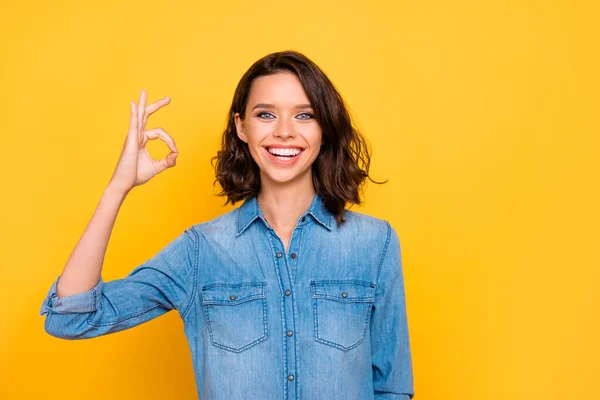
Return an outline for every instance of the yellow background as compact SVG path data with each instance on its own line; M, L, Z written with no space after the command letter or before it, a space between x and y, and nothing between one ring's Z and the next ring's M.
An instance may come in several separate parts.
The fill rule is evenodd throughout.
M402 247L417 400L599 399L599 216L599 10L594 1L292 1L210 1L3 2L0 9L0 106L2 137L1 252L0 399L196 399L191 358L179 316L173 312L130 330L89 340L65 341L46 335L38 311L51 283L57 277L92 214L116 164L127 130L130 103L144 87L152 100L170 94L173 103L150 119L149 127L163 127L175 138L180 152L177 166L130 193L119 214L104 265L104 280L120 278L154 254L187 227L227 212L212 185L214 177L210 162L217 149L234 88L244 71L257 59L275 50L296 49L313 59L329 75L347 101L358 125L373 146L373 178L390 180L386 186L368 185L363 206L355 209L390 221L398 232ZM168 153L165 145L152 141L151 153L158 157Z

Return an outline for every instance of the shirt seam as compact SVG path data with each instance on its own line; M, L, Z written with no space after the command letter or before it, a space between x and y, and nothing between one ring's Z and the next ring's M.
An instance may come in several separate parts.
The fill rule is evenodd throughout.
M391 227L390 223L386 221L387 229L386 237L386 241L384 247L380 260L378 268L376 283L376 285L378 285L381 274L382 267L387 253L391 236Z
M192 292L189 299L188 303L185 308L183 313L181 315L182 320L186 320L185 319L190 309L196 294L197 290L198 261L199 257L199 241L200 243L199 235L192 226L189 230L195 235L194 258L194 272Z

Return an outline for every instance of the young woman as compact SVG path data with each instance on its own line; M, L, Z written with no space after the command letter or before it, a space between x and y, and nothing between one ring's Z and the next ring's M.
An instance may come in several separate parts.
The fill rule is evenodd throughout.
M50 289L41 309L47 333L64 339L85 339L129 329L176 308L182 318L192 354L199 399L408 399L413 397L413 378L399 238L388 222L346 209L346 204L360 203L360 190L368 174L370 156L364 140L353 126L340 94L319 67L299 52L287 51L269 54L252 65L237 86L215 166L217 179L228 202L244 204L210 221L192 225L157 254L122 279L103 282L101 275L104 254L120 206L130 190L175 164L178 151L173 138L161 129L146 129L148 117L171 101L168 97L147 105L144 90L137 105L132 102L130 127L118 165L91 220L63 270ZM161 138L172 151L164 160L154 161L144 148L148 140Z

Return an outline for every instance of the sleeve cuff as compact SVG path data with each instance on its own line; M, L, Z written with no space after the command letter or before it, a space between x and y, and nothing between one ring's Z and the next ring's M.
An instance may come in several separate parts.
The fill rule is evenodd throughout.
M64 314L75 313L84 313L93 312L97 310L101 300L103 281L101 276L96 286L88 291L70 296L67 296L59 299L56 292L57 284L60 278L60 275L54 282L50 288L40 310L40 315L44 315L52 312Z
M411 400L413 397L413 395L405 394L380 393L379 393L375 393L374 399L379 400Z

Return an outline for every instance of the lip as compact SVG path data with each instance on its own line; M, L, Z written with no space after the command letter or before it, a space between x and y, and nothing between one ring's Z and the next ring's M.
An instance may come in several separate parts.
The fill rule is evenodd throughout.
M302 155L305 149L299 146L291 145L274 145L270 146L263 146L264 149L269 159L275 164L279 166L290 166L295 164ZM300 149L300 153L296 156L292 158L284 160L278 158L271 154L268 150L270 147L277 148L295 148Z
M264 145L263 147L266 149L273 147L274 148L297 148L303 150L305 149L302 146L286 144L280 144L282 145L276 144L272 144L274 145Z

